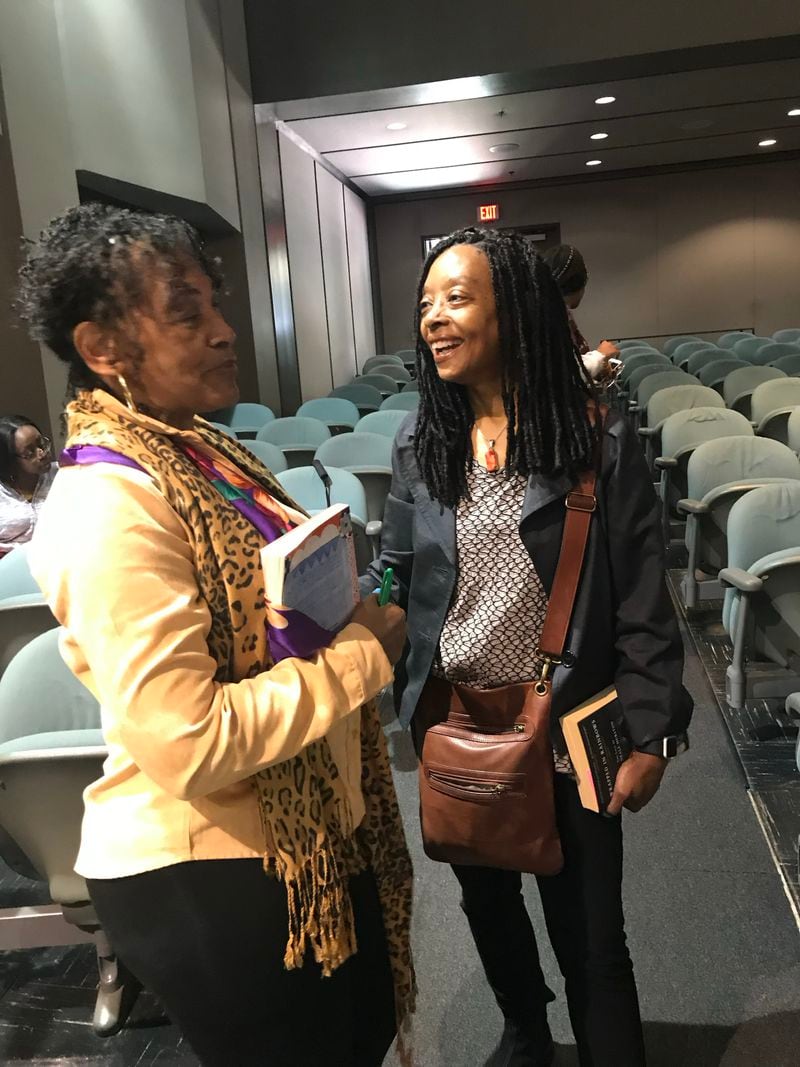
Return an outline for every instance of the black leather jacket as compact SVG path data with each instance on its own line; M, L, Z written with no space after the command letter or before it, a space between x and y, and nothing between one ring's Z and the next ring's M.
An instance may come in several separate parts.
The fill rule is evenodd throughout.
M557 667L553 676L553 741L563 751L557 717L610 684L616 684L628 732L637 749L661 754L661 739L686 733L693 703L682 685L683 647L666 583L658 504L642 452L625 419L611 411L605 422L602 457L597 487L598 507L592 520L584 567L567 645L575 660L573 667ZM361 580L365 596L379 584L385 567L395 568L393 599L408 612L408 646L397 668L394 691L398 714L404 726L410 722L432 664L457 578L455 512L431 500L419 472L413 448L416 414L412 414L401 426L394 444L392 488L385 508L381 557ZM548 594L551 589L561 543L569 479L530 477L520 518L519 532ZM487 567L492 561L492 530L487 528L486 551Z

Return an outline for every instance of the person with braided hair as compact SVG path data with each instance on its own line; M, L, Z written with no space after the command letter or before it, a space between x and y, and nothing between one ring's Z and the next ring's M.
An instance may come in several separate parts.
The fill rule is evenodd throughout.
M390 565L394 570L393 599L407 610L408 645L395 673L394 696L401 723L411 726L418 753L422 749L429 708L420 698L430 676L484 691L534 680L543 669L538 644L562 540L566 498L580 474L597 465L597 502L563 662L553 674L551 731L556 817L565 860L561 874L537 879L548 932L564 981L581 1067L644 1067L645 1055L634 973L626 944L622 906L622 807L636 812L651 800L659 787L669 757L684 746L692 701L682 687L683 648L666 584L658 505L641 449L626 420L611 411L596 427L589 414L594 388L573 343L565 303L548 266L519 235L470 227L452 234L434 247L423 264L416 304L418 408L400 427L394 443L392 484L384 512L381 555L363 579L362 592L370 592ZM541 969L534 931L522 897L520 873L483 866L454 866L472 936L505 1023L500 1041L488 1062L493 1067L546 1067L555 1058L546 1007L553 998ZM608 818L583 809L558 723L560 715L611 684L617 688L633 752L619 770Z
M279 650L271 640L260 550L307 518L256 456L198 415L238 401L235 335L219 310L220 272L192 227L174 218L91 204L71 209L50 224L30 250L21 272L18 307L33 337L48 344L69 369L68 436L59 474L42 510L30 551L30 566L63 629L61 650L72 671L99 700L107 754L101 777L87 788L77 871L85 878L100 922L121 962L161 1001L205 1067L291 1064L295 1067L377 1067L413 1007L415 986L409 943L412 876L376 702L405 643L404 614L368 598L327 646L308 657L287 619Z
M582 302L588 281L588 273L582 254L572 245L559 245L543 251L543 257L559 287L565 302L574 346L592 378L604 385L616 379L620 364L612 364L610 360L620 360L620 349L612 342L604 339L593 351L582 335L572 314Z

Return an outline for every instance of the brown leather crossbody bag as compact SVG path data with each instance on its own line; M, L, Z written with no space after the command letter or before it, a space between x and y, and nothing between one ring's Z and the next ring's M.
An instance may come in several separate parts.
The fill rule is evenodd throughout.
M419 770L422 832L425 853L434 860L458 864L488 866L543 875L556 874L564 865L554 808L553 756L550 732L551 668L561 663L579 584L592 515L596 508L596 471L587 472L566 499L566 514L561 549L538 649L544 664L538 680L486 690L457 685L432 676L425 685L415 717L414 732L422 747Z

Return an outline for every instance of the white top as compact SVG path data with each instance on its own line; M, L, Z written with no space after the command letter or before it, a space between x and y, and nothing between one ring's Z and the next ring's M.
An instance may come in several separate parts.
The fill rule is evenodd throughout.
M12 488L0 481L0 554L30 540L41 508L48 493L58 469L57 464L52 464L50 468L40 479L30 500Z

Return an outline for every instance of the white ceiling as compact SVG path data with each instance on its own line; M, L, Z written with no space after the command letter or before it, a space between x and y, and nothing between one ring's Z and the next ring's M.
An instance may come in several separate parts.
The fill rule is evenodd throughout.
M703 70L557 89L496 96L478 96L480 79L471 79L471 98L289 121L285 124L370 196L588 174L800 149L800 117L788 117L788 110L800 107L800 59ZM772 136L777 140L774 148L758 148L758 141ZM596 105L597 96L616 96L613 104ZM392 121L407 124L401 132L386 129ZM589 139L595 131L609 134L602 142ZM586 167L589 159L601 159L599 166ZM491 146L516 144L491 153Z

